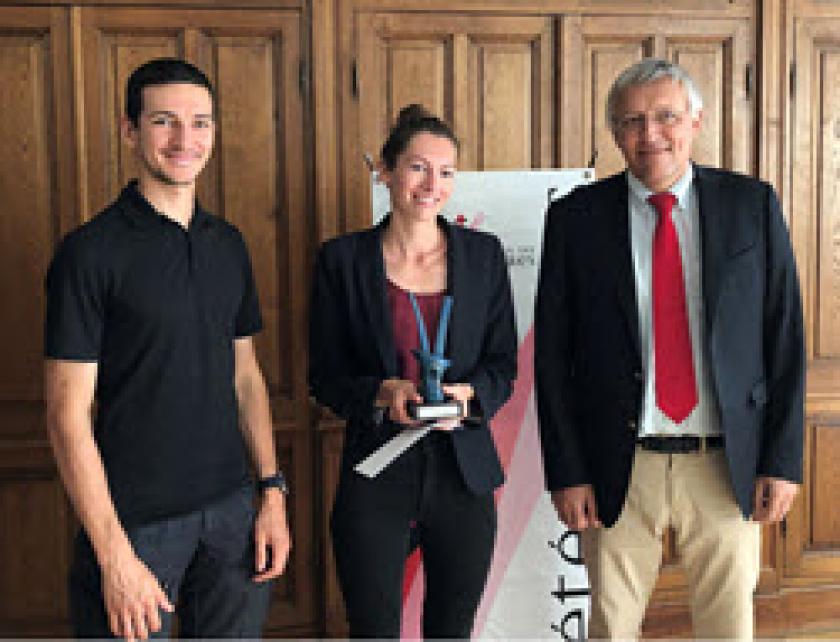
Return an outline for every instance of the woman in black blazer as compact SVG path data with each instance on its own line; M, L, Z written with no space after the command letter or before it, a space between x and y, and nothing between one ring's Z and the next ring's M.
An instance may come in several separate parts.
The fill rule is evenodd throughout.
M379 226L326 241L316 259L310 317L310 388L315 398L347 421L339 484L331 517L331 530L338 573L353 637L399 638L404 564L413 542L421 546L426 583L423 619L424 637L469 637L491 562L497 524L492 491L503 483L503 473L487 423L509 397L516 370L517 339L508 273L501 243L492 235L451 225L438 215L453 189L458 142L448 125L415 104L403 109L381 152L380 177L390 190L392 211ZM410 351L419 345L414 299L433 343L445 294L453 299L444 355L452 362L444 374L443 392L467 407L468 427L448 425L431 431L371 480L355 471L354 465L413 422L406 407L408 400L420 401L416 365Z

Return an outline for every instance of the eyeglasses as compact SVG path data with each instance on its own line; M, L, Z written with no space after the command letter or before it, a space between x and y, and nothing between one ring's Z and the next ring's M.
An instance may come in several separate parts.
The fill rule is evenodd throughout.
M686 112L676 112L666 109L662 109L649 114L641 113L631 114L618 118L613 121L617 131L622 132L632 132L637 133L643 131L647 123L654 123L662 128L671 128L681 123L686 115Z

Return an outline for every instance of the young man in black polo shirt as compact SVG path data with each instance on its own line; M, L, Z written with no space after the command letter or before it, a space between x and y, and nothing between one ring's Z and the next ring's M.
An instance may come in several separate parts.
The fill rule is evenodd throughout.
M277 467L266 387L254 353L252 335L261 329L261 317L250 262L242 237L232 225L204 211L195 201L195 180L211 154L215 131L213 89L203 72L181 60L159 59L140 66L128 79L123 135L140 160L140 179L129 184L113 204L61 241L47 276L46 387L48 430L62 478L82 525L70 578L71 611L76 636L140 638L170 634L174 605L178 604L180 631L186 637L259 637L267 611L271 579L282 573L291 546L285 511L285 482ZM260 495L256 504L248 457L259 480Z

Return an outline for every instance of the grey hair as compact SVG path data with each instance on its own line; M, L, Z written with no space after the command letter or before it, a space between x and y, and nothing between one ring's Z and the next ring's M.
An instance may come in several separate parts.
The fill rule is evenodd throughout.
M614 129L616 104L627 87L644 84L655 81L661 78L668 78L681 84L686 92L692 117L697 117L702 109L703 105L702 97L693 81L687 72L677 64L663 59L645 58L625 69L614 81L607 96L606 113L607 123L610 128Z

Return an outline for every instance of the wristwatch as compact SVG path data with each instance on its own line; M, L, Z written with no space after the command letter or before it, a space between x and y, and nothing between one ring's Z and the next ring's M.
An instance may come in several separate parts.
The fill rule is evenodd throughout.
M278 488L282 494L286 495L290 492L284 474L278 471L278 472L272 475L259 479L257 483L258 491L261 493L267 489L272 488Z

